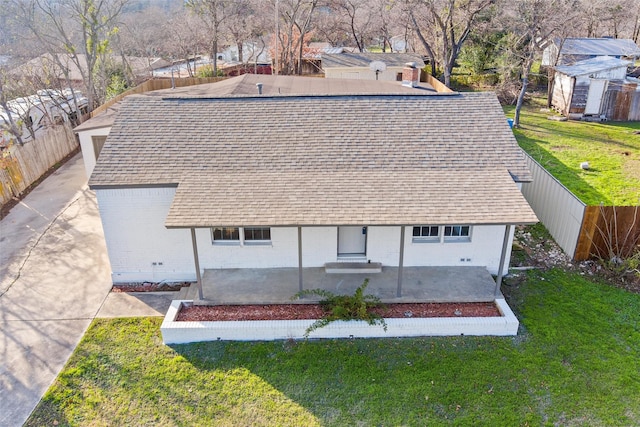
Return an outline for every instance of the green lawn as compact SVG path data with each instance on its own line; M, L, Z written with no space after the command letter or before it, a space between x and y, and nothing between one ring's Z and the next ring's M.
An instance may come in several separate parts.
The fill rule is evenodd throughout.
M546 119L556 113L539 111L543 106L539 99L534 99L531 106L526 106L521 115L521 128L513 130L520 145L586 204L595 205L602 203L606 205L631 206L640 204L640 133L633 133L640 130L640 122L611 122L595 123L575 121L559 122ZM514 107L504 107L508 117L513 117ZM582 170L579 165L586 160L590 165L590 170Z
M522 279L512 278L502 287L523 326L518 337L479 337L261 342L257 343L213 342L169 347L162 345L159 330L160 318L95 320L68 364L25 425L29 426L58 425L210 426L263 425L283 426L466 425L566 425L621 426L640 425L640 295L589 281L576 273L532 271Z

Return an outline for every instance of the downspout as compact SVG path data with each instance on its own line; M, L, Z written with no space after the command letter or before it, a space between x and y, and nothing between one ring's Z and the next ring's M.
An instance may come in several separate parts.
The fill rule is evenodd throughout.
M299 288L299 292L303 292L303 281L302 258L302 233L301 226L298 226L298 270Z
M400 243L399 259L398 270L398 274L397 293L396 295L398 298L402 296L402 290L403 268L404 247L405 235L405 226L401 226Z
M502 283L504 267L504 261L505 263L507 249L510 237L511 229L512 226L509 223L505 228L505 233L504 235L502 248L499 266L498 270L498 274L496 280L496 284L494 292L494 296L497 296Z
M200 270L196 236L195 232L195 228L191 228L191 235L194 257L195 268L196 274L198 293L198 297L201 301L203 299L203 295L202 280Z

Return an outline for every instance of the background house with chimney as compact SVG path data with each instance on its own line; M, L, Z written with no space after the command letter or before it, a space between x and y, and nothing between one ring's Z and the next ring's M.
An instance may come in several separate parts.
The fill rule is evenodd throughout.
M396 81L401 81L403 78L403 69L407 63L413 63L416 68L420 70L426 65L420 55L401 53L380 53L358 52L344 52L337 54L323 54L321 58L321 65L326 78L331 78L365 80Z

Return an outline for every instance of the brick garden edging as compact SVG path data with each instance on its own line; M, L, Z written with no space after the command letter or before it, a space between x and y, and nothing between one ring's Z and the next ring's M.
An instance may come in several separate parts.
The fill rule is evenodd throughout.
M380 325L370 325L363 321L336 321L311 333L309 337L313 339L322 338L369 338L470 335L477 336L510 336L517 335L519 322L504 299L500 298L494 301L502 317L451 317L429 318L386 318L387 329L386 333ZM316 320L279 320L179 322L175 321L182 304L193 302L184 300L173 300L161 326L162 337L165 344L179 344L195 342L224 340L245 341L266 341L304 338L304 331Z

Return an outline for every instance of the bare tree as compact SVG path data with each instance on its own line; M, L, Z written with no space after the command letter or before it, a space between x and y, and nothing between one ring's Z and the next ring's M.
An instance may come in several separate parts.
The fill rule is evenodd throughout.
M3 144L7 144L8 141L5 140L5 133L7 136L6 140L13 140L17 141L19 145L23 145L21 125L19 116L9 106L9 102L13 97L11 91L7 90L6 83L8 78L6 69L0 67L0 140Z
M334 10L327 6L319 8L314 21L316 33L320 39L329 43L333 46L338 47L347 46L351 39L349 34L344 27L343 17Z
M43 0L12 0L20 20L46 49L62 71L67 68L63 62L61 53L72 61L81 75L91 110L103 101L106 87L103 64L108 53L110 40L117 30L118 18L123 7L129 0L61 0L54 2Z
M418 36L429 56L434 58L443 69L445 85L449 86L451 82L451 74L461 49L471 32L478 23L488 17L486 12L497 0L407 0ZM418 19L420 16L423 20Z
M375 8L371 5L369 0L331 0L328 4L331 9L340 20L342 31L349 34L352 41L360 52L364 52L373 37L372 28L372 21L374 17Z
M187 0L186 4L196 15L200 17L206 25L210 40L212 64L214 76L218 73L218 57L219 44L221 37L222 24L232 14L234 9L232 7L235 2L232 0Z
M640 16L640 5L637 0L582 0L576 6L576 10L579 14L580 20L583 24L576 35L583 35L587 37L601 37L605 36L617 38L630 38L637 42L639 28Z
M185 10L181 10L174 13L165 24L161 26L163 31L166 36L163 41L159 46L160 52L162 56L171 60L180 60L191 57L197 53L208 49L209 42L206 36L207 32L202 20L189 11ZM194 76L196 70L193 69L189 61L186 61L188 76Z
M372 21L374 24L374 30L382 45L382 51L386 52L387 46L391 52L394 50L391 39L407 30L403 23L401 16L401 10L397 2L390 0L376 0L373 2L374 12L374 16Z
M296 73L301 74L302 70L302 61L305 44L305 38L308 34L315 11L318 4L318 0L284 0L280 1L276 0L276 12L280 22L280 26L283 30L276 34L276 42L277 48L273 50L281 69L276 71L283 74L291 74Z
M544 45L555 35L562 35L562 30L569 30L567 25L575 17L575 9L572 0L518 0L514 3L510 3L512 7L511 12L505 15L505 22L513 36L509 49L512 56L520 65L521 86L517 100L514 121L514 127L520 127L520 113L528 86L531 69L537 54L542 51Z

